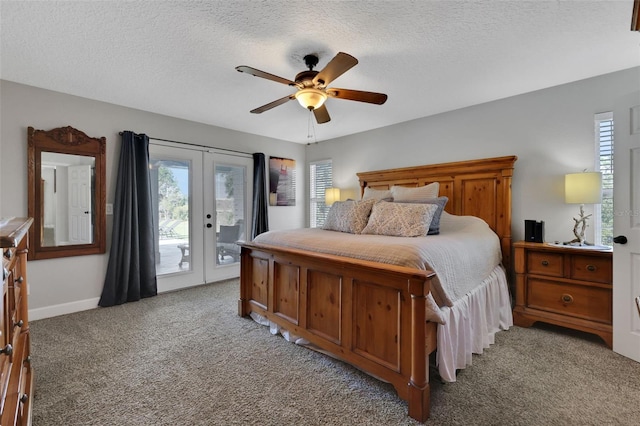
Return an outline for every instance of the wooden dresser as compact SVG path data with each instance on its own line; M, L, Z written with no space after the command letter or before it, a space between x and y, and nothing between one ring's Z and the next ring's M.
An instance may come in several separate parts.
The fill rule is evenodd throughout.
M26 272L28 244L28 231L34 221L30 218L13 218L2 222L0 229L0 245L2 249L3 281L2 302L0 310L0 400L1 426L18 425L31 425L31 407L33 388L33 374L31 366L27 294L27 277Z
M610 348L612 347L612 251L585 249L539 243L517 242L513 244L515 249L516 301L513 313L515 326L529 327L537 320L595 334L601 337Z

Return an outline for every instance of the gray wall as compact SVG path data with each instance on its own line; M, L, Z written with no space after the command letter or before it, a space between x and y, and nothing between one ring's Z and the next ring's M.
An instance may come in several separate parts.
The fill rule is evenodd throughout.
M403 123L375 130L307 146L307 161L333 158L334 184L353 196L359 194L356 172L517 154L513 183L512 234L515 240L524 238L524 219L545 220L546 241L573 239L573 218L578 215L579 206L564 204L564 174L586 170L594 171L595 151L594 114L613 110L617 100L640 89L640 68L634 68L589 79ZM591 213L593 206L585 206L586 214ZM588 229L588 237L592 239L592 229Z
M107 140L107 200L113 202L119 144L118 131L130 130L156 137L291 158L297 161L296 173L300 177L296 197L299 201L295 207L269 208L271 229L301 227L307 222L306 207L306 162L333 158L335 185L341 187L344 199L359 194L355 172L506 155L518 155L513 181L513 239L523 239L523 219L545 220L547 241L570 239L578 206L564 204L563 181L564 174L593 168L595 151L593 118L595 113L614 110L616 100L640 89L640 67L404 123L308 146L270 139L76 97L0 80L1 133L0 146L0 217L27 215L26 130L28 126L46 130L68 125L78 128L91 136L105 136ZM32 261L29 268L30 308L35 309L97 298L101 292L108 255L95 255L62 259ZM111 232L111 217L108 217L108 236Z
M1 179L0 184L0 217L27 216L27 126L45 130L68 125L78 129L93 137L105 136L107 140L107 203L113 203L120 143L119 131L129 130L155 137L247 152L264 152L268 159L270 155L295 159L297 176L304 176L305 149L303 145L243 133L86 99L0 80L0 109L1 113L0 152ZM109 254L56 259L31 261L29 266L30 310L54 306L74 305L80 302L100 297ZM296 199L301 201L294 207L280 207L270 208L270 225L272 229L303 226L305 221L304 184L297 185ZM107 216L109 253L112 216Z

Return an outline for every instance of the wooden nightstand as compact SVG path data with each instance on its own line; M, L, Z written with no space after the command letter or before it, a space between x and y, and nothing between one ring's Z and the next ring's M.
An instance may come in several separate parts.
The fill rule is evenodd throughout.
M516 303L513 312L515 326L529 327L537 320L595 334L601 337L610 348L612 347L612 251L585 249L551 245L544 243L515 242Z

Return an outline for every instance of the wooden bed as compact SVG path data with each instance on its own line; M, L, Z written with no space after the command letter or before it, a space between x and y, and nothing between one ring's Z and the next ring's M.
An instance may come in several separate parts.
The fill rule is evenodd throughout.
M437 323L426 321L425 305L433 272L295 249L287 249L247 242L241 244L241 285L238 312L241 317L254 312L338 358L393 385L400 397L407 401L409 416L423 423L430 415L430 397L428 355L436 349ZM472 215L484 219L500 238L504 265L509 271L511 262L511 182L516 156L494 158L358 173L361 188L387 189L394 185L416 187L435 182L440 182L440 194L450 198L445 210L456 215Z

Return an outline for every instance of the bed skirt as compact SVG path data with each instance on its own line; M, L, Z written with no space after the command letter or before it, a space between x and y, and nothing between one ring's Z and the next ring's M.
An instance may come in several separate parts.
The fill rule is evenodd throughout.
M497 331L509 329L513 324L511 305L507 279L502 266L497 266L481 285L454 303L453 307L442 307L442 313L447 323L438 325L437 332L437 363L438 371L442 379L448 382L456 382L456 370L472 365L472 354L482 354L484 350L494 343L494 338Z
M453 307L446 307L440 308L445 324L438 324L437 331L437 352L436 359L438 372L443 381L456 382L456 370L462 369L472 364L472 354L480 354L494 342L494 338L497 331L509 329L513 324L511 305L507 279L503 268L499 264L479 286L454 303ZM307 340L294 335L286 329L256 313L251 311L250 317L258 323L269 327L272 334L280 334L286 340L332 356L333 355L311 344Z

